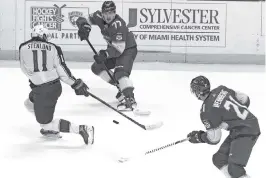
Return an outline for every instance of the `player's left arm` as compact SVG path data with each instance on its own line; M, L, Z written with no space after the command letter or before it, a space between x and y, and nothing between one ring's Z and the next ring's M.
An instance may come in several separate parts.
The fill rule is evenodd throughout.
M114 31L112 36L111 37L111 42L108 46L107 51L106 49L107 58L111 58L118 57L124 52L126 45L126 38L128 30L125 24L122 22L118 20L117 20L112 23L113 32Z
M234 98L238 101L236 102L239 102L239 104L243 105L248 108L250 104L250 99L248 95L242 92L238 91L234 91L234 90L227 87L223 86L224 87L228 90L233 97Z
M76 79L72 74L68 67L67 66L65 62L65 61L61 47L55 45L56 50L55 51L55 57L54 61L56 69L57 72L61 80L65 83L69 85L73 85L75 83Z

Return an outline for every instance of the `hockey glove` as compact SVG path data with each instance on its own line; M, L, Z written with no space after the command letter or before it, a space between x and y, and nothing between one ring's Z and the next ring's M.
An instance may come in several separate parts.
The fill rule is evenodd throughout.
M100 64L105 62L107 58L107 54L106 50L100 50L98 54L96 55L94 55L94 59L98 65L99 64Z
M88 87L81 79L77 79L73 85L70 86L75 90L76 95L83 95L87 97L89 96Z
M77 25L79 30L78 31L78 36L79 36L81 41L86 40L84 39L88 39L91 29L91 26L84 17L79 17L76 22Z
M194 143L206 143L201 139L201 135L206 132L199 130L201 131L193 131L186 136L189 138L189 142Z

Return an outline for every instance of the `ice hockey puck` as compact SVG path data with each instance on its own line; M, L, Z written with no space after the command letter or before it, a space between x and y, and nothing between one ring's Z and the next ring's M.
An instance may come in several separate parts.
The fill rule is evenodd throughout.
M115 120L112 121L116 124L119 124L119 122Z

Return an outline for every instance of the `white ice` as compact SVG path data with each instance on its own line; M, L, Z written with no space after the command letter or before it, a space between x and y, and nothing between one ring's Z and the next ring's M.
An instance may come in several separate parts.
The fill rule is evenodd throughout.
M140 122L151 122L160 120L165 123L160 129L149 131L143 130L125 118L116 113L94 99L75 95L74 91L67 85L63 84L63 93L59 99L55 114L55 118L63 118L78 124L95 125L95 143L92 147L84 145L83 141L79 135L64 134L61 140L53 141L42 138L39 132L40 128L33 115L24 108L23 102L28 96L30 89L27 79L20 70L16 62L10 63L2 60L0 70L1 85L0 92L1 105L0 112L0 177L4 178L8 177L45 178L76 178L80 177L103 178L111 177L118 178L151 178L155 177L176 178L223 178L223 175L212 165L212 156L218 149L220 144L215 146L204 144L191 144L187 142L177 145L125 163L117 163L116 158L133 155L185 138L190 131L204 129L199 117L199 112L201 104L190 92L189 84L192 78L201 74L209 78L213 88L221 84L248 94L251 99L250 111L254 113L258 118L261 126L262 134L255 146L247 167L248 173L254 178L260 178L265 177L265 165L259 163L264 162L266 149L264 132L266 125L265 102L265 83L264 66L242 65L204 65L182 64L136 63L131 77L135 86L136 99L140 107L150 109L152 113L149 117L136 117L129 113L127 114ZM116 88L105 83L99 78L93 75L90 69L90 63L69 63L74 75L83 79L88 85L92 93L115 106L115 96L117 92ZM112 120L117 120L121 124L115 125ZM223 140L228 133L224 131Z

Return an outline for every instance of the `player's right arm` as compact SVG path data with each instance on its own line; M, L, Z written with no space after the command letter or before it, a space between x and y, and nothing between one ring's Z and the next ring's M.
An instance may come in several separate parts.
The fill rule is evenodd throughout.
M98 25L99 21L102 21L102 16L100 11L99 10L97 11L88 15L90 16L87 18L87 22L91 25Z
M89 15L89 17L87 18L83 17L79 17L76 21L76 25L77 25L79 30L78 31L78 36L79 36L81 41L88 39L91 29L91 25L97 25L99 26L102 22L103 21L102 18L100 11L97 11Z
M250 101L249 96L241 92L237 91L235 91L235 96L236 98L239 102L240 103L245 106L248 107L249 107L250 103Z
M83 17L79 17L76 22L76 23L79 28L87 24L87 25L91 26L92 25L98 25L101 20L102 22L102 17L100 11L96 11L96 12L89 14L88 18Z
M224 126L222 122L222 116L221 116L219 108L211 108L211 110L204 112L201 113L201 119L206 129L206 133L205 131L201 136L202 141L209 144L214 145L219 143L221 139L222 135L222 130ZM205 107L204 105L203 107Z
M189 140L192 143L206 143L211 145L215 145L219 143L221 139L222 135L222 130L220 129L226 129L224 124L222 122L222 115L220 110L218 109L220 108L213 108L212 105L210 105L206 106L205 102L202 106L200 117L201 117L201 120L204 125L206 129L206 131L201 131L203 130L197 131L192 131L192 132L188 134Z
M234 99L239 102L239 104L246 106L244 107L249 107L250 103L250 99L249 96L244 93L238 91L234 91L234 90L222 85L220 87L224 88L225 90L229 91L229 92Z

